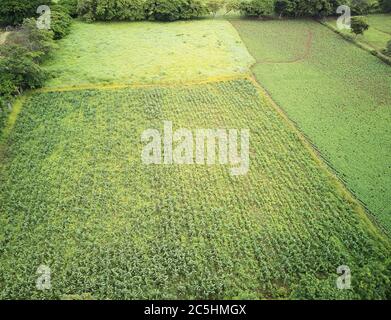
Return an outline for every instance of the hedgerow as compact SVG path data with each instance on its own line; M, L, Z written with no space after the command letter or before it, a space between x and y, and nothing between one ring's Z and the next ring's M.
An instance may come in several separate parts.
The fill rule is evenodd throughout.
M151 20L166 21L172 21L184 19L189 19L199 17L207 14L207 8L203 0L146 0L146 15L147 19Z
M91 21L98 20L106 21L119 20L137 21L144 20L173 21L183 19L189 19L201 16L207 14L207 6L203 0L80 0L78 4L78 11L81 16L87 20Z
M75 18L76 16L77 18L77 14L78 0L60 0L59 4L65 8L70 16Z
M390 13L391 11L391 0L379 0L379 5L381 9L384 13Z
M11 25L21 24L25 18L35 17L36 15L37 8L42 5L50 5L51 1L52 0L2 0L0 7L0 25L6 26Z
M245 0L240 2L239 9L242 14L246 16L253 17L268 16L273 15L274 11L274 1L276 0Z
M69 34L72 21L71 17L67 9L64 7L60 5L54 5L56 6L51 6L51 23L50 27L53 34L54 39L57 40L62 38Z
M49 30L37 28L37 22L35 18L25 18L21 26L7 37L6 43L0 46L0 132L11 108L11 104L14 98L25 90L41 87L50 75L39 66L50 54L56 46L53 40L62 38L69 33L72 20L68 13L68 10L58 4L51 7L51 21ZM23 16L33 14L29 11L23 11ZM18 23L17 18L15 16L12 23Z

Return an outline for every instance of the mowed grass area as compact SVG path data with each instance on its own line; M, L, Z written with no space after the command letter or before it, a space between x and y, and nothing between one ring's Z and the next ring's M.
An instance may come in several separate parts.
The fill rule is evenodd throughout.
M391 68L377 58L346 41L323 25L313 21L266 21L232 20L233 24L240 33L250 52L258 62L252 67L257 79L301 130L309 137L320 150L322 154L338 172L347 185L367 206L387 231L391 232L391 114ZM303 39L311 32L312 38L307 55L302 55L307 41ZM278 58L270 63L270 55L266 52L280 52ZM301 57L297 62L291 63L294 56ZM290 38L292 34L296 34L296 42ZM289 37L282 31L287 30Z
M366 18L370 27L363 35L359 35L355 37L357 41L362 42L370 46L378 51L381 51L386 48L387 42L391 40L391 14L375 14L366 16ZM327 18L327 22L333 26L336 27L337 18ZM349 30L340 30L347 34L353 35Z
M390 298L389 244L331 176L324 170L297 133L248 79L189 86L37 93L27 100L9 136L4 150L0 179L0 298L63 298L67 295L86 295L101 299L182 298ZM251 129L250 174L238 177L230 176L230 166L147 166L141 163L141 133L148 128L162 129L164 119L172 121L175 129L222 128ZM35 290L36 270L42 264L50 266L52 290L44 292ZM347 264L352 270L353 290L336 289L337 268Z
M90 24L79 22L74 23L72 33L60 42L60 49L52 60L46 65L46 69L56 75L46 86L58 87L96 83L145 83L184 82L200 80L217 77L229 77L248 73L253 60L246 49L235 29L226 20L199 20L168 23L148 22L116 23L98 23Z

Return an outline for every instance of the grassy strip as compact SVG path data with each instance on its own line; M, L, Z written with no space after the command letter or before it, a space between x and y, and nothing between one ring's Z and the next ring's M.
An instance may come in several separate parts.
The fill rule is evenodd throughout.
M326 21L320 20L317 21L342 37L346 40L352 43L358 47L366 51L375 56L387 64L391 66L391 58L385 55L381 52L377 50L369 45L365 43L361 42L354 38L354 36L342 32L335 27L331 24Z

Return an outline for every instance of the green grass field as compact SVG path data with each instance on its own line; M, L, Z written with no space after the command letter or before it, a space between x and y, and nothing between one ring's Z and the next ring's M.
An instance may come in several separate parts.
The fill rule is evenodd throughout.
M391 82L390 67L368 53L347 42L321 24L308 20L285 21L227 20L220 18L170 23L84 23L75 21L70 35L59 42L59 49L44 67L54 75L43 89L26 94L15 104L0 140L0 299L86 298L107 299L223 299L227 298L250 299L391 299L391 241L377 226L391 230L390 130ZM162 130L164 121L173 121L174 129L250 129L250 172L244 176L232 177L229 165L149 165L142 164L142 131L152 128ZM42 292L36 289L37 269L40 265L50 265L52 290ZM352 273L352 290L337 290L337 266L348 265ZM375 215L377 224L333 173L303 134L316 144L322 155L355 194ZM251 66L254 74L267 93L252 79Z
M369 25L369 29L362 35L358 35L355 39L360 42L362 42L370 46L378 51L381 51L386 48L387 42L391 40L391 14L373 14L366 17ZM326 21L333 26L336 27L336 18L328 18ZM344 33L352 35L349 30L343 30Z
M258 62L252 67L257 79L298 126L314 143L323 155L338 172L349 188L366 204L386 230L391 231L391 172L390 168L391 158L391 108L391 76L390 67L365 51L356 47L319 23L311 21L251 21L233 19L232 22L239 32L251 53ZM289 30L289 36L285 36L283 30ZM271 53L276 59L271 58Z
M248 73L253 60L247 51L235 29L226 20L200 20L169 23L147 22L123 23L98 23L90 24L78 22L74 23L72 33L60 42L61 49L53 60L47 63L46 69L55 75L53 79L46 86L57 87L80 85L87 85L93 83L142 83L185 82L203 80L207 78L236 76Z
M70 295L89 294L99 299L130 298L333 298L385 298L390 292L388 273L390 246L338 184L311 154L310 150L297 133L250 81L239 80L191 86L138 88L115 90L93 90L34 94L25 104L8 139L8 146L5 150L0 183L0 233L1 262L0 273L0 298L60 298ZM247 128L251 130L250 172L247 176L232 177L227 166L147 166L141 163L141 133L148 128L161 128L163 120L172 120L175 128ZM44 293L35 290L36 268L43 263L52 268L52 290ZM348 263L354 275L353 290L343 291L336 289L336 267Z

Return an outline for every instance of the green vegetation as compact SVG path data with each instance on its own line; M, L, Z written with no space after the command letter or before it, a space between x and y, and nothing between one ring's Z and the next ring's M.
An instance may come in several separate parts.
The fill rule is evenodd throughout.
M203 0L121 0L113 0L109 1L101 0L79 0L78 7L78 11L81 16L88 21L93 21L97 20L104 21L116 21L120 20L133 21L150 20L167 21L171 21L196 18L207 14L206 2Z
M73 32L66 38L60 42L61 49L56 52L55 59L47 62L46 69L56 76L46 85L54 87L96 83L152 83L173 81L178 82L194 81L217 77L226 77L246 74L253 60L247 51L235 29L225 20L203 20L201 21L186 21L170 23L145 22L125 23L98 23L90 24L77 22L73 23Z
M270 21L233 19L232 24L221 18L166 23L138 21L145 20L171 21L226 14L253 16L323 17L335 12L335 8L344 1L324 0L60 0L52 3L52 31L37 30L35 18L25 19L21 29L0 36L0 299L38 299L51 298L69 300L107 299L183 298L296 299L391 299L391 240L378 227L391 234L391 128L391 74L388 66L358 47L362 41L384 53L391 52L391 20L389 15L372 15L367 18L371 27L365 34L356 36L356 47L313 20ZM250 129L250 170L247 176L234 177L226 165L146 165L141 162L143 131L153 128L163 131L163 121L173 121L174 129ZM34 13L28 4L7 0L0 10L0 22L18 23ZM352 273L352 290L339 290L336 285L337 266L348 265ZM37 268L43 265L50 266L52 290L36 290ZM378 9L374 0L347 0L355 14L365 14ZM375 216L370 215L323 162L328 164L355 195ZM86 21L116 21L108 23L71 22L78 14ZM16 96L44 85L19 96L11 109L11 103ZM380 7L384 9L388 0L381 0ZM259 86L250 70L265 89Z
M145 10L146 14L146 19L151 20L163 21L167 21L186 20L196 18L207 14L207 9L205 5L205 1L201 0L146 0Z
M239 7L240 12L245 16L254 17L256 17L272 15L274 11L274 0L248 0L244 1L241 1Z
M258 80L298 126L314 143L319 148L321 153L338 172L341 179L345 180L347 185L367 206L375 215L378 221L390 232L391 228L391 178L389 165L391 161L391 143L390 138L391 75L389 66L343 39L338 35L318 23L309 21L266 21L259 23L254 21L232 20L251 53L258 62L252 69Z
M363 35L358 35L355 40L370 46L372 48L380 52L385 49L388 41L391 40L391 14L377 14L375 15L370 15L366 16L367 21L370 27ZM336 18L327 18L326 22L336 28ZM340 30L344 34L349 35L351 31L347 30Z
M391 0L379 0L379 4L381 9L382 9L383 12L387 13L391 13Z
M386 49L386 51L385 51L387 55L391 56L391 40L389 41L388 41Z
M355 16L351 18L351 32L355 34L356 35L363 35L365 31L369 29L369 26L365 18L366 17L359 16Z
M348 197L341 187L310 154L310 150L296 132L247 79L190 86L168 87L130 88L121 90L93 90L34 94L25 104L7 139L7 146L4 150L0 179L0 298L63 298L88 296L100 299L133 298L390 298L389 244L368 221L364 213ZM175 128L248 128L251 132L251 166L248 176L232 177L227 166L147 166L142 164L140 155L143 145L139 137L146 128L162 129L163 120L172 119ZM348 264L354 273L352 290L338 290L335 285L337 265ZM44 292L35 290L36 268L42 264L50 266L52 273L52 290Z
M50 28L54 35L54 39L56 40L61 39L67 35L69 34L72 21L71 17L67 8L59 5L54 5L56 6L51 6L51 23Z
M53 33L50 31L37 29L35 19L25 19L21 28L18 32L9 33L4 44L0 45L0 132L5 123L11 107L11 103L14 97L20 94L26 89L37 88L42 86L47 78L48 74L42 69L40 65L48 56L54 48Z
M51 0L2 0L0 7L0 25L6 26L9 25L21 24L25 18L35 17L37 9L40 5L49 5L51 2Z
M68 12L71 17L77 17L78 13L77 15L78 0L60 0L58 3L62 6L67 9Z

